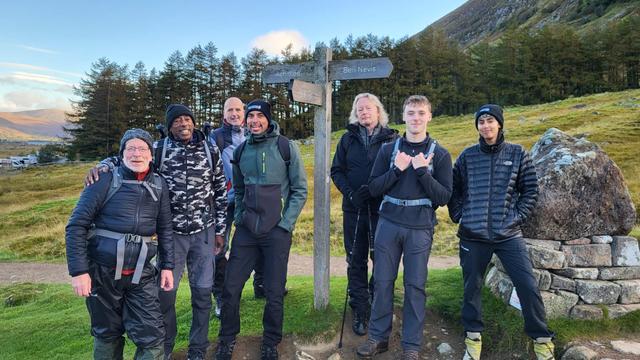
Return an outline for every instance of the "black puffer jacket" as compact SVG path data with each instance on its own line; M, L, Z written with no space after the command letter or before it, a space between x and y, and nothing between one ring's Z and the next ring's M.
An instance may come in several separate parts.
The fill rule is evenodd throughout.
M379 133L373 136L368 147L366 146L360 133L361 126L357 124L348 124L347 130L338 143L331 167L331 177L335 185L343 195L342 210L346 212L357 212L357 209L351 201L348 196L352 191L356 191L360 186L368 183L369 177L377 155L382 145L394 141L398 135L396 130L385 127L381 127ZM381 201L381 197L377 197L369 200L370 209L373 213L377 213Z
M174 249L169 192L165 181L161 179L162 189L158 202L154 201L150 193L143 185L123 183L118 191L105 204L104 201L112 182L112 172L101 174L98 182L84 189L66 227L66 244L68 267L71 277L89 272L89 259L103 266L116 267L116 240L95 235L87 241L87 235L92 226L120 233L127 233L145 236L158 235L158 247L149 244L148 261L159 251L158 267L162 269L172 269L174 265ZM134 269L141 243L126 243L124 269ZM135 174L123 165L117 168L124 180L135 180ZM144 180L151 183L151 170Z
M454 222L459 224L458 236L462 239L470 241L499 242L522 236L521 225L527 218L535 205L538 193L537 176L532 162L522 146L505 142L502 135L496 145L487 145L481 137L480 143L464 150L456 160L453 172L453 194L448 205L450 217Z

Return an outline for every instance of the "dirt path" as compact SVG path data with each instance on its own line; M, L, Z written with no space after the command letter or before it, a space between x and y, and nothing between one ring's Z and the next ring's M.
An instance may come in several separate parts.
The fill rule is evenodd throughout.
M278 348L281 359L312 360L328 359L337 352L341 355L338 359L348 360L357 359L355 352L357 347L366 340L366 336L360 337L355 335L350 328L351 318L349 311L344 330L343 345L341 349L337 348L339 336L325 343L313 344L301 344L292 336L285 336ZM421 352L421 359L450 360L462 358L464 351L464 343L459 330L455 325L427 309ZM233 360L260 360L260 351L261 337L239 337L234 352ZM401 334L400 335L402 312L397 309L394 316L393 327L389 342L389 351L375 357L376 360L391 360L400 358L402 350L400 342ZM173 354L173 360L186 360L185 350ZM451 348L449 352L441 353L437 348L444 343L448 344ZM213 357L216 344L212 344L209 349L207 358ZM504 360L504 357L487 357L487 360Z
M8 284L25 282L42 283L70 283L70 278L67 272L66 264L36 263L0 262L0 284ZM288 275L313 275L313 265L312 256L291 254L288 267ZM459 259L455 256L432 256L429 261L429 268L438 269L449 268L459 266ZM330 263L331 267L330 271L332 276L342 276L346 275L346 263L343 257L331 257Z

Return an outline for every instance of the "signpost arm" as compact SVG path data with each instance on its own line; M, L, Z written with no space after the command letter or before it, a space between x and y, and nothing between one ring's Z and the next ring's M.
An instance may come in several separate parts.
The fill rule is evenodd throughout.
M325 310L329 303L330 251L330 171L329 162L331 139L331 102L332 89L328 74L330 62L332 58L332 52L330 48L322 47L316 49L314 57L316 61L315 70L315 83L323 86L323 104L315 109L314 126L315 151L314 158L314 306L316 310Z

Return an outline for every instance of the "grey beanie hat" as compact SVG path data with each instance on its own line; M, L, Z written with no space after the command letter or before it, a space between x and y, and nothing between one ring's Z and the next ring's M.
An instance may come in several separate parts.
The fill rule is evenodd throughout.
M148 145L150 150L152 149L153 139L150 134L146 131L142 129L137 128L133 128L126 131L120 141L120 149L119 153L122 157L127 142L132 139L139 139L144 141Z

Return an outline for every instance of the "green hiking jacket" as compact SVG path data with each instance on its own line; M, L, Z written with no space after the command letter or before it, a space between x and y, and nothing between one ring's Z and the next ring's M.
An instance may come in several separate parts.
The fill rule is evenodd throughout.
M235 194L235 205L234 222L237 227L241 225L257 235L268 233L276 225L291 233L307 198L307 188L306 175L298 147L294 142L289 141L290 153L290 163L288 167L279 151L277 141L279 133L279 126L276 122L271 121L269 128L265 133L258 135L250 134L244 147L238 147L234 153L233 176L233 183Z

